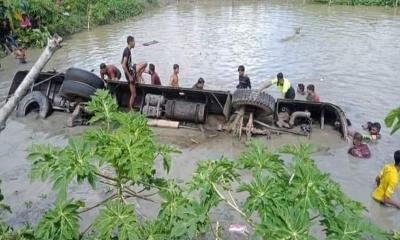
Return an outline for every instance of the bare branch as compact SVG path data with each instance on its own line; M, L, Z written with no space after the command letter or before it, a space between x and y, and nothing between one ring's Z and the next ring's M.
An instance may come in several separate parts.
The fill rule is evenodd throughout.
M97 172L94 174L100 177L105 178L105 179L117 182L118 180L117 179L103 174L98 172Z
M208 213L208 219L210 223L210 227L213 235L215 240L216 238L217 240L217 235L215 231L214 230L211 219L210 215Z
M149 198L135 194L131 192L126 189L124 189L124 192L130 196L133 197L148 201L155 203L157 202Z
M116 195L118 194L114 194L104 200L91 207L86 208L78 212L79 214L89 211L102 205L108 201L113 199L118 196Z
M213 182L212 184L214 190L222 200L223 200L232 208L242 216L248 223L252 228L255 228L256 225L252 219L248 218L246 214L232 203L228 200L221 194Z
M83 239L83 236L89 231L92 226L92 224L90 224L80 235L79 239Z
M229 189L228 193L231 199L233 204L238 208L239 208L234 198L233 197L233 196L230 190Z
M101 180L99 180L99 182L110 186L117 187L119 186L116 184Z

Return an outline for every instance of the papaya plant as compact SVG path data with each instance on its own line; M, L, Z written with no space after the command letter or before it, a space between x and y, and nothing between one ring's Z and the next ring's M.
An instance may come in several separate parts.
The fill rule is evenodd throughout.
M393 134L399 130L400 128L400 107L394 109L389 112L385 119L385 125L389 128L391 128L391 134Z
M221 229L219 216L214 214L217 207L230 208L241 216L250 229L251 239L320 239L321 235L315 236L310 229L320 228L325 239L390 239L390 235L367 221L363 217L363 206L347 197L329 175L320 171L311 157L312 147L306 144L284 146L276 151L267 150L261 142L252 142L236 161L224 157L214 160L203 160L198 162L190 180L185 182L179 181L170 176L161 179L155 166L157 161L162 161L164 174L168 174L171 167L171 154L179 152L173 147L157 144L154 140L152 131L147 125L146 119L140 114L119 112L115 100L105 90L98 90L87 107L93 114L92 123L96 125L81 136L71 138L63 148L49 145L35 145L30 148L28 158L32 161L31 178L35 180L50 181L58 195L53 208L47 210L34 228L34 239L59 239L63 240L92 239L195 239L206 234L213 234L215 239L224 239L224 233ZM106 186L110 189L106 197L96 204L91 205L71 198L68 190L70 185L88 183L94 190ZM138 202L133 199L139 199L151 202L156 206L158 213L157 218L147 218L138 212ZM97 214L91 225L81 232L81 214L98 209ZM283 161L283 155L292 156L290 161ZM239 202L237 193L242 193L245 197Z

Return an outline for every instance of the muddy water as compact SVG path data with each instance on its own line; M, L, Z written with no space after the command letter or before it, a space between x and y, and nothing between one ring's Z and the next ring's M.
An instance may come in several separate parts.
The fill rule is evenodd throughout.
M178 3L149 13L139 18L77 34L66 40L63 48L59 50L46 68L62 71L71 66L95 70L101 62L119 64L127 35L131 34L135 36L138 45L133 54L135 62L145 60L155 64L163 84L167 84L172 65L177 62L181 67L181 85L189 87L201 76L205 79L207 88L233 90L237 83L237 65L244 64L254 87L281 71L294 83L314 84L323 101L329 101L340 105L352 121L355 129L359 129L362 122L370 120L383 122L383 116L392 108L398 106L400 99L398 92L400 88L400 15L393 9L357 7L310 5L282 2L246 1L240 3L231 1L197 1L192 3ZM27 177L29 167L25 150L31 143L50 143L60 145L64 144L68 136L78 134L83 128L71 129L65 128L66 114L58 113L45 120L38 119L33 115L23 119L10 119L6 130L0 134L0 177L3 181L2 187L15 212L9 221L15 224L35 221L42 211L50 205L54 195L47 185L36 183L31 184ZM342 185L344 191L354 199L362 202L369 209L368 218L387 229L400 229L400 212L392 208L383 208L372 201L370 197L375 175L384 164L392 161L393 152L400 147L400 133L392 137L384 127L382 140L376 145L371 145L372 159L360 160L349 157L346 153L348 145L340 141L337 135L316 132L313 136L312 142L320 145L322 150L315 155L318 165ZM171 172L181 178L189 178L197 160L208 158L216 158L223 154L235 158L244 145L224 135L210 138L198 132L180 133L156 130L157 137L163 142L174 141L184 152L173 160L179 167ZM13 58L1 59L0 82L0 100L4 98L10 85L13 74L18 70L29 68L30 64L23 66L16 64ZM90 192L87 187L70 189L74 196L94 201L104 196L105 192ZM268 143L272 148L287 142L299 142L307 140L285 136ZM30 49L28 56L32 62L37 58L39 51ZM142 43L157 39L160 43L145 48ZM227 221L237 221L227 212L223 212ZM271 89L273 95L280 96L275 89ZM190 138L197 140L199 144L191 143ZM300 28L300 34L295 34L295 28ZM394 197L400 200L400 193Z

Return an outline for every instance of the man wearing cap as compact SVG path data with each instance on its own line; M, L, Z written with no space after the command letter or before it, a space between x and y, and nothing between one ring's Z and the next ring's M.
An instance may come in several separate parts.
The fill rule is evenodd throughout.
M285 99L294 99L295 97L295 91L290 82L288 79L284 78L283 73L282 74L281 72L277 74L277 78L272 79L270 83L268 83L262 87L261 86L260 92L269 87L275 84L278 88L279 91L282 92L283 95Z

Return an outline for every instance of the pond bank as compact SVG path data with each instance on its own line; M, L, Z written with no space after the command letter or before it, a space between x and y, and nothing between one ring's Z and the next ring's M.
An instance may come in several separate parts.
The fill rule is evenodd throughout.
M46 45L48 36L56 33L62 37L67 38L76 33L86 30L92 30L94 27L119 22L142 14L147 11L172 3L168 0L116 0L106 1L100 0L93 3L79 0L74 2L64 1L49 2L43 1L33 1L23 4L24 0L18 0L8 4L4 3L0 3L0 8L5 10L0 15L0 20L7 19L14 35L15 35L20 46L41 48ZM30 18L31 27L26 29L21 29L19 22L24 12ZM0 53L0 57L4 57L4 53Z
M312 2L331 5L339 5L358 6L362 5L365 6L379 6L392 7L396 8L399 6L400 2L399 0L312 0Z

